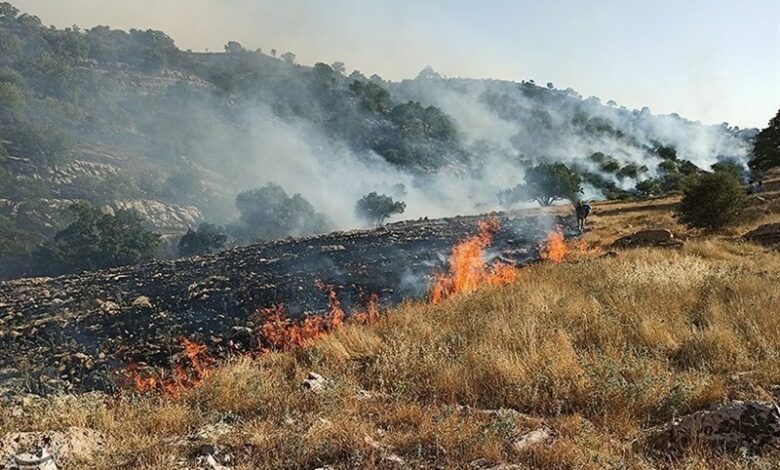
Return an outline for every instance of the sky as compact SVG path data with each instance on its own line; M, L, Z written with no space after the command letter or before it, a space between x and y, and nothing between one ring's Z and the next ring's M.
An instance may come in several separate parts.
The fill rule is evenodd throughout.
M345 62L348 73L356 68L368 76L375 73L389 80L412 78L428 64L444 76L552 82L559 88L573 88L586 97L597 96L605 102L612 99L629 108L649 107L656 114L676 113L711 125L727 122L734 126L763 128L780 107L780 0L589 0L113 0L9 0L21 10L39 16L45 24L88 28L98 24L120 29L160 29L172 37L181 49L221 51L228 40L236 40L249 49L293 51L301 64Z

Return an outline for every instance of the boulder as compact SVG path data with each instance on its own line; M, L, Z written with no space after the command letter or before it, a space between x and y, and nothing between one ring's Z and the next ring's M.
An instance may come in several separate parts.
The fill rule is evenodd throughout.
M780 223L774 223L770 224L764 224L745 234L743 237L746 240L766 246L780 246Z
M550 430L545 428L541 428L536 430L528 432L517 437L512 441L511 445L514 451L519 453L537 445L547 442L552 438L552 434Z
M313 372L309 372L307 379L303 381L302 386L304 389L309 390L315 392L321 392L330 387L330 382L319 374Z
M706 445L718 450L756 452L780 442L780 410L775 402L743 401L735 400L728 402L714 405L709 409L696 412L677 419L651 432L648 441L651 447L663 452L670 450L679 450L690 444Z
M650 229L636 232L630 235L619 238L612 245L612 247L619 248L654 247L661 247L678 248L683 245L683 241L679 239L675 238L674 234L668 229Z

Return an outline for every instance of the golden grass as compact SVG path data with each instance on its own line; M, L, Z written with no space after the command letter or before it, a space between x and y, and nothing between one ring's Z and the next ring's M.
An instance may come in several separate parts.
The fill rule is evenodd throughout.
M714 455L695 449L676 459L658 458L641 445L646 429L728 398L767 398L769 386L780 383L780 257L777 253L721 235L691 238L680 251L642 249L622 251L614 258L588 254L562 265L540 264L527 268L516 283L502 288L489 288L432 305L408 303L393 309L376 326L347 326L304 351L235 360L219 369L203 386L176 398L79 396L54 398L26 407L21 417L0 411L0 432L85 426L104 432L109 442L99 460L82 468L177 468L198 442L187 437L210 424L229 423L230 430L212 439L235 456L237 468L392 468L388 455L401 456L408 466L420 468L465 468L478 458L493 463L517 463L532 468L752 468L772 465L773 456ZM639 228L648 212L649 224L667 223L667 213L656 214L656 203L645 211L625 204L628 210L602 211L587 238L603 244L624 228L612 228L618 219ZM518 453L509 445L515 436L542 426L552 429L554 440ZM309 370L331 379L333 386L319 394L299 387ZM514 409L522 414L480 412L502 408Z

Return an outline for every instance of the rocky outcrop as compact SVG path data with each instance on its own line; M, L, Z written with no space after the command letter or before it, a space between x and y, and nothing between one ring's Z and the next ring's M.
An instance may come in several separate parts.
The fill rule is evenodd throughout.
M164 203L156 200L140 199L141 200L121 200L112 202L106 209L110 208L112 210L124 209L134 210L151 223L155 228L164 232L181 232L195 225L202 220L202 215L199 209L194 206L186 206L175 204Z
M678 248L683 245L683 241L679 239L675 238L674 234L668 229L651 229L636 232L630 235L619 238L611 246L617 248L659 247L674 248Z
M717 450L758 452L770 445L780 442L780 409L775 402L743 401L736 400L716 405L707 410L703 410L682 417L652 432L648 440L652 448L665 452L669 450L678 450L692 444L709 446Z
M32 432L11 432L0 438L0 468L32 468L47 469L68 468L67 465L73 462L87 462L93 459L104 445L104 436L94 430L86 428L73 427L60 431Z
M772 246L776 247L780 246L780 223L775 223L771 224L762 225L755 229L747 233L743 237L745 240L767 246Z

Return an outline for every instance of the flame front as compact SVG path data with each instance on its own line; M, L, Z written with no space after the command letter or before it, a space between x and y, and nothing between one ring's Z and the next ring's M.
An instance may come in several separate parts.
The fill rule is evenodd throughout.
M569 251L563 232L560 226L559 226L549 233L546 241L540 248L540 258L555 263L562 263Z
M506 263L497 262L489 267L484 260L484 250L492 243L493 235L501 227L497 218L492 217L478 223L479 233L457 244L453 249L450 261L449 272L436 276L430 290L429 299L431 303L437 303L452 295L472 291L482 285L501 285L513 282L518 277L518 269Z
M164 374L157 372L150 373L142 371L138 364L131 364L127 367L125 372L136 392L141 393L156 391L162 392L167 395L175 396L188 389L195 388L202 384L212 372L215 365L215 360L207 354L207 346L192 341L185 337L181 337L181 343L182 349L181 358L175 362L170 372Z

